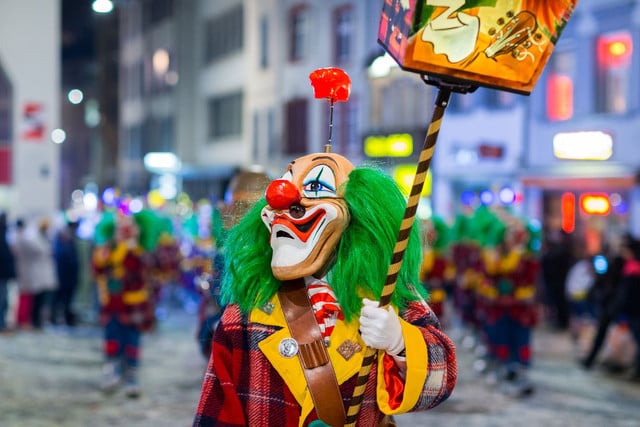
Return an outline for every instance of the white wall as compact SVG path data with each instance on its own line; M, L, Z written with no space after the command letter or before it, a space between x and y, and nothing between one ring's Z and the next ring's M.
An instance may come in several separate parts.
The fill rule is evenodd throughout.
M60 0L2 0L0 16L0 58L7 74L13 85L13 106L14 110L13 125L13 183L8 200L9 206L4 207L13 216L36 216L52 214L59 205L59 147L50 141L51 130L60 126L60 39L61 19ZM30 141L23 137L25 122L22 114L26 103L35 103L43 106L45 131L42 140Z

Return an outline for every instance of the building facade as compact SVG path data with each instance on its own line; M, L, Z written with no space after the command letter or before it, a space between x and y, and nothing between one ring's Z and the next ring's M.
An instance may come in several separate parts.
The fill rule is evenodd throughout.
M11 216L34 218L52 215L59 206L58 188L60 171L59 164L59 145L52 143L52 131L60 126L60 0L37 0L30 2L8 0L2 2L2 12L0 16L0 210L8 211Z
M144 186L155 186L162 173L145 169L142 159L147 152L174 152L182 165L180 171L173 176L180 188L196 197L220 197L235 169L257 164L276 174L289 160L301 154L321 150L328 140L329 106L326 101L314 99L308 75L316 68L338 66L344 69L352 78L352 93L349 102L337 104L334 109L332 140L334 150L357 160L362 158L360 124L367 120L368 88L366 77L366 59L378 49L375 39L379 9L378 2L346 1L330 0L322 3L285 0L226 0L213 2L190 0L178 3L167 0L125 2L120 9L121 28L120 71L120 185L134 191L145 192Z
M293 157L322 149L328 138L328 103L314 99L307 75L316 68L338 65L352 77L352 98L334 107L332 148L357 162L372 162L394 173L415 163L430 119L436 88L425 84L420 76L391 67L381 74L373 71L383 53L376 41L383 1L354 1L238 0L202 1L143 0L121 4L120 83L120 185L142 192L159 183L162 172L146 170L142 160L147 151L174 152L183 166L173 178L182 189L198 197L220 197L234 169L258 163L275 175ZM577 233L640 231L640 198L636 181L640 159L635 140L639 123L640 60L633 46L640 36L640 2L633 0L580 0L531 96L481 88L470 94L454 94L445 114L432 165L432 179L426 192L429 209L446 218L479 204L504 204L520 215L541 220L547 226ZM368 150L368 143L393 142L395 138L411 142L412 150L400 157ZM604 203L608 209L588 207L588 203Z

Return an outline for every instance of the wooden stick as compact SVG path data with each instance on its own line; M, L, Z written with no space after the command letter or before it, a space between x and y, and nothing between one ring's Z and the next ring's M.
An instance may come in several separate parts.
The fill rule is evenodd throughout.
M385 283L379 303L379 307L386 307L391 301L408 242L411 229L413 225L418 204L422 191L427 173L432 159L444 112L448 104L451 93L451 88L447 86L439 86L435 107L420 156L412 187L398 235ZM367 381L372 366L377 354L377 350L367 347L348 410L344 426L355 426Z

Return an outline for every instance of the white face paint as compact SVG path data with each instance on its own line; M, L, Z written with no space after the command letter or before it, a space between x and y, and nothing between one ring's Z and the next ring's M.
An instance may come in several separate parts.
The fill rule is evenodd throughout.
M291 182L301 196L299 203L293 203L287 208L278 210L268 205L262 210L262 219L271 233L271 244L273 251L271 266L275 276L282 280L286 280L311 275L323 268L328 261L349 220L348 209L340 194L340 186L345 182L353 166L344 157L331 153L308 155L291 163L282 179Z
M338 217L338 211L332 204L322 203L306 211L305 215L299 219L293 219L290 215L281 213L277 214L267 208L263 208L263 221L271 230L271 244L273 251L272 266L281 267L290 267L301 263L309 257L321 238L328 225Z

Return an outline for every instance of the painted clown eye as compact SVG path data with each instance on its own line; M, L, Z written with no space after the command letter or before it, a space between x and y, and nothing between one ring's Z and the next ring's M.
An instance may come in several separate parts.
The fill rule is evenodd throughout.
M313 168L307 175L304 180L302 189L303 191L304 197L311 198L336 198L336 189L335 176L332 170L324 164Z

